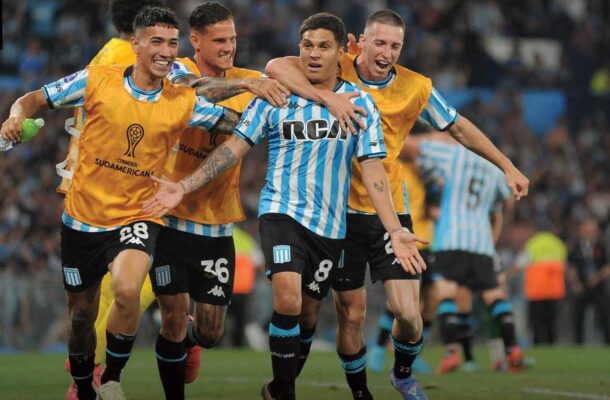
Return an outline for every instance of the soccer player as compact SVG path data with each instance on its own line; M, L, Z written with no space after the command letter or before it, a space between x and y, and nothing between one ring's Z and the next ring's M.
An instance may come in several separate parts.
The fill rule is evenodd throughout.
M519 198L527 194L529 181L489 140L477 127L451 107L432 86L430 79L396 64L403 45L405 26L400 16L391 10L374 12L368 19L358 44L361 54L356 57L347 55L341 59L341 78L357 84L373 96L380 110L385 142L389 152L383 163L390 180L390 189L403 226L411 227L411 221L405 186L400 174L400 165L397 160L405 138L419 116L438 130L446 130L466 147L488 159L504 171L506 180L515 197ZM392 332L395 360L391 378L393 386L403 394L404 398L425 397L411 376L411 364L423 346L422 323L419 307L419 277L399 267L390 253L387 234L380 224L364 188L360 171L361 167L356 162L350 190L345 268L339 271L333 284L335 302L339 323L337 338L337 350L354 398L372 399L366 383L366 348L362 330L365 316L366 304L364 281L366 265L370 265L373 281L382 280L394 319ZM303 69L294 58L271 60L266 69L268 75L278 80L290 89L303 96L310 96L315 91L303 76ZM303 351L307 352L306 339Z
M294 399L301 330L313 332L322 300L328 292L335 270L343 268L343 241L346 231L346 207L350 178L352 157L357 157L365 187L391 241L395 263L415 274L426 267L416 248L416 238L401 224L394 210L386 176L381 160L386 154L378 113L370 95L360 92L356 86L337 78L337 66L342 53L341 44L344 37L343 22L336 17L325 13L313 15L304 21L300 29L300 62L309 83L340 93L356 91L360 95L353 101L367 111L366 128L355 135L339 128L339 124L322 105L293 94L289 99L288 107L280 109L270 107L267 102L256 98L249 106L232 138L217 148L196 172L176 183L162 181L160 190L154 198L146 204L145 210L170 209L182 199L183 195L206 183L232 165L265 136L269 136L269 156L266 184L262 191L259 208L262 246L274 295L273 314L269 330L269 338L274 379L262 389L263 398Z
M495 254L494 235L501 230L502 209L495 206L500 202L505 209L512 206L511 192L504 179L500 170L489 162L461 146L445 142L411 138L406 141L404 153L417 158L418 167L426 174L439 176L443 183L440 216L436 223L432 248L435 268L445 279L454 283L449 289L445 290L437 311L440 323L441 336L447 350L437 371L442 374L457 369L460 363L457 353L459 346L460 321L471 313L470 304L466 301L459 310L455 301L459 285L473 292L480 292L499 330L504 343L509 371L520 371L523 367L523 358L521 350L516 342L513 312L504 290L499 286L493 259ZM493 214L494 228L489 220Z
M155 257L150 275L160 308L162 325L156 344L158 369L167 399L184 399L184 383L192 383L196 378L200 360L200 348L213 348L223 336L226 311L232 295L235 269L235 249L233 239L233 223L244 219L239 193L239 177L241 163L237 163L218 179L185 197L184 201L170 212L159 235ZM198 5L189 16L190 40L195 52L193 58L177 59L169 76L170 80L196 83L203 78L212 84L215 97L238 95L219 103L241 113L255 96L251 93L240 93L247 89L267 98L275 105L283 105L290 93L274 80L262 77L260 72L233 67L236 48L236 35L234 21L230 10L221 4L209 2ZM180 137L175 155L171 156L163 174L168 178L177 181L191 172L219 145L227 140L229 136L190 127ZM189 296L195 301L194 321L188 324ZM184 360L185 348L189 356Z
M100 396L103 400L124 398L120 383L120 374L130 356L139 322L139 300L141 288L150 268L155 242L162 223L160 219L142 215L141 204L153 193L155 185L149 178L152 174L160 174L171 148L186 127L195 126L229 132L239 120L237 112L209 103L191 88L176 86L165 78L175 60L178 44L178 23L175 14L167 9L153 7L140 10L134 21L134 36L131 41L137 59L133 66L91 66L17 99L0 131L3 138L15 141L19 140L22 120L46 108L84 107L86 120L79 145L79 165L65 199L65 209L62 219L62 270L70 318L68 347L71 372L76 385L79 399L95 399L96 394L92 384L95 342L94 324L99 303L100 281L108 269L112 274L115 299L110 311L106 328L106 368L101 378Z
M133 22L136 15L141 9L147 6L160 6L164 3L159 0L113 0L110 4L110 14L112 22L119 35L109 40L91 61L90 65L131 65L135 62L136 56L131 46L130 39L133 35ZM95 325L96 342L95 355L94 384L99 387L99 380L103 369L101 365L105 358L106 340L106 323L114 298L111 274L107 272L102 281L100 291L99 309ZM79 152L79 137L84 125L84 115L82 107L77 107L73 118L67 122L69 133L73 136L70 141L68 157L65 161L57 166L58 172L62 178L58 191L65 194L71 183ZM140 312L143 313L150 305L155 298L149 278L147 276L140 294ZM77 400L76 387L73 380L66 395L66 400ZM67 366L69 371L69 360Z

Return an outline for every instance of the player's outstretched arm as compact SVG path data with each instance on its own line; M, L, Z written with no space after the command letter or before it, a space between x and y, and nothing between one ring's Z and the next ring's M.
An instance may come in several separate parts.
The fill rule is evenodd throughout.
M273 59L268 62L265 71L269 76L277 80L284 85L291 91L302 97L322 104L326 106L331 114L338 120L342 129L351 131L352 134L358 134L354 121L361 129L366 129L365 123L361 117L366 117L367 113L364 109L351 103L350 99L360 95L356 92L337 94L326 88L320 88L312 85L305 75L302 68L298 57L292 56Z
M420 273L427 268L425 263L418 251L416 245L417 242L426 244L429 242L417 237L406 228L402 227L394 209L391 195L389 182L381 160L373 158L365 160L361 162L363 183L378 215L385 229L390 235L393 250L396 257L406 271L412 274Z
M156 194L144 204L143 210L146 215L160 217L164 215L170 210L176 207L181 201L185 194L189 193L203 186L237 163L251 147L246 141L236 136L234 136L219 146L203 161L197 169L177 183L154 177L152 178L159 184L159 188Z
M41 89L27 93L16 100L11 107L9 116L3 123L0 132L1 137L17 143L21 138L21 124L25 119L30 117L45 109L49 108L47 101Z
M287 99L290 95L290 91L280 83L274 79L268 78L254 78L232 79L208 77L204 77L194 80L188 81L188 84L196 89L197 93L205 97L210 101L216 103L245 92L250 92L266 100L274 107L284 107L287 103Z
M505 179L512 192L515 199L518 200L522 197L527 196L529 188L529 181L500 150L488 139L486 135L477 128L473 123L463 116L461 114L456 122L449 129L450 134L458 141L467 148L491 162L503 171L505 175Z

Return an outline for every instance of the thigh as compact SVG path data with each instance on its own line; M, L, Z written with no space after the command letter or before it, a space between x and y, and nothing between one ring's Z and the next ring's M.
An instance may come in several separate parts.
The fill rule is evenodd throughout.
M204 330L218 331L223 329L226 317L228 305L218 305L195 302L194 317L198 327Z
M385 283L388 280L414 280L419 281L421 274L411 274L405 271L395 256L391 244L390 236L381 223L378 216L367 216L369 221L367 230L370 246L370 252L369 263L371 278L373 282L380 280ZM399 219L403 227L407 227L410 231L413 231L412 221L410 215L398 215Z

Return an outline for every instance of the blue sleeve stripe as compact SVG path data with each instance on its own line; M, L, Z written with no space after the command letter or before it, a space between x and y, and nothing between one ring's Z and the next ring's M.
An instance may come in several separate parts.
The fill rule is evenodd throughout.
M210 131L213 129L224 115L225 108L212 103L207 102L202 96L196 96L193 112L189 121L189 126L194 127L200 127Z
M388 155L387 154L386 152L381 152L379 153L365 154L365 155L358 157L357 158L359 162L366 161L364 160L375 158L384 158Z

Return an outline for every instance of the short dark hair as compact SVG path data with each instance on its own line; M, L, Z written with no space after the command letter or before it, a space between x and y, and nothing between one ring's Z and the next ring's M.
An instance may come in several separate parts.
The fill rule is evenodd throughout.
M189 28L196 30L204 30L207 26L212 25L225 20L233 20L232 12L225 6L216 2L206 2L196 7L192 12L189 19Z
M171 9L160 7L146 7L138 12L134 20L133 27L134 32L139 28L144 28L159 25L170 27L178 29L179 27L178 19L175 13Z
M340 46L342 45L345 39L345 27L343 21L337 16L327 13L317 13L307 18L302 24L300 28L299 35L300 39L302 39L304 33L310 30L325 29L331 31L335 39Z
M400 27L405 31L405 24L401 16L397 13L389 9L385 9L376 12L369 16L366 22L366 27L374 23L379 23L396 27Z
M112 22L116 30L120 33L133 33L133 24L136 14L143 8L147 6L163 6L164 2L161 0L112 0L110 3L109 11Z

